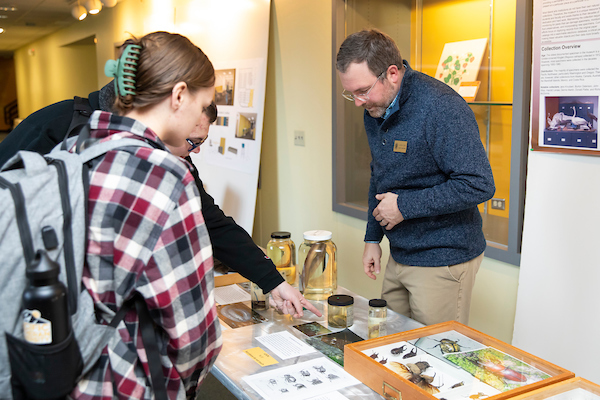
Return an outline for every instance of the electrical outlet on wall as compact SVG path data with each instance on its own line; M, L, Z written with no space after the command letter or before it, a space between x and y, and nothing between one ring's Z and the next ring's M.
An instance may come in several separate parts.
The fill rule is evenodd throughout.
M295 130L294 133L294 144L297 146L305 146L304 133L304 131L299 130Z
M505 210L505 199L493 198L491 200L491 208L494 209L501 210Z

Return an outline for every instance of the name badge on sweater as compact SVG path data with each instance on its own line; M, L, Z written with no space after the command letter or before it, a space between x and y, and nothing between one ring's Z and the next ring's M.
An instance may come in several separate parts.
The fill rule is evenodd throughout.
M394 142L394 146L393 151L396 152L406 153L407 149L407 141L401 141L397 140Z

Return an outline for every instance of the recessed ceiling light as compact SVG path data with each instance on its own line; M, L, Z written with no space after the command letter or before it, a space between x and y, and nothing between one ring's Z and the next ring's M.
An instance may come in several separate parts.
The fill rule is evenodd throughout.
M0 11L17 11L17 8L13 6L2 6L4 7L0 7Z
M100 12L102 8L102 4L100 0L86 0L84 4L85 8L87 9L88 13L94 15L99 13Z
M4 32L4 29L2 28L0 28L0 34Z

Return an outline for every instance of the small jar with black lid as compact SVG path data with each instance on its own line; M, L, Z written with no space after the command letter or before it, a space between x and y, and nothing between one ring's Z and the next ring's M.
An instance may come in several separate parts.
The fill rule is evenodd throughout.
M327 301L328 303L328 323L330 327L337 328L344 328L352 326L354 321L353 305L354 301L353 297L348 295L333 295L328 297Z
M370 339L379 337L387 335L387 304L386 300L380 299L369 299L368 324L368 338Z
M271 239L267 245L267 255L275 265L278 271L290 285L294 285L296 282L296 254L295 245L291 238L290 232L283 231L271 232Z

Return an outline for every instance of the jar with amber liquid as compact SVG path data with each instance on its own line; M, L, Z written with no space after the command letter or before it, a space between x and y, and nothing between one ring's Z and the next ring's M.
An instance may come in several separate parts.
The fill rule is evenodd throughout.
M299 287L305 298L312 300L325 300L337 291L337 280L336 247L332 240L332 232L321 230L304 231L304 241L300 246L298 251L299 261L299 274L300 278Z
M271 239L267 245L267 255L275 265L278 271L290 285L294 285L296 282L296 251L294 242L292 241L290 232L279 231L271 233Z

